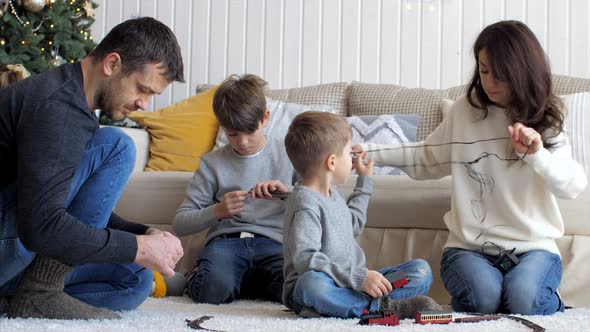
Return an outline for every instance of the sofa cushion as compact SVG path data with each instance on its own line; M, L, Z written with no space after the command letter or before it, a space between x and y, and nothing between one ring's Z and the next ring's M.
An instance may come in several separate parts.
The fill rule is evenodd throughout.
M177 209L181 204L185 198L187 186L194 173L192 172L133 172L131 177L115 208L115 212L125 219L135 222L150 224L172 224Z
M348 98L350 116L394 114L419 114L420 120L418 127L417 136L418 141L424 140L438 125L442 119L440 108L442 99L440 90L416 89L412 89L390 84L381 84L363 83L354 81L351 85Z
M150 135L146 130L142 129L134 128L120 127L120 129L130 137L134 142L136 146L136 156L135 165L133 171L136 172L143 171L147 165L149 158Z
M265 95L273 100L306 105L325 105L331 107L333 113L340 115L348 115L346 107L346 95L349 84L345 82L339 82L337 83L330 83L311 86L298 88L282 89L269 89L265 91ZM214 85L206 84L201 84L196 86L196 93L198 94L210 89Z
M151 136L150 155L146 170L153 171L193 171L198 167L201 155L210 151L214 147L215 138L219 125L213 112L212 101L215 90L213 89L202 94L194 96L153 112L134 112L129 115L130 119L145 127Z
M451 176L436 180L415 181L406 175L395 176L373 175L373 192L369 201L367 212L367 227L378 228L391 228L393 224L397 228L416 228L446 230L443 218L445 213L450 210L451 202ZM348 197L356 184L356 176L350 176L346 183L338 187L339 191L344 197Z
M346 117L345 119L351 126L353 135L352 140L353 145L366 143L385 144L398 144L412 142L416 142L417 128L419 118L417 114L405 115L407 114L390 115L372 116L373 115ZM379 175L398 175L402 172L399 168L388 166L374 165L374 174ZM351 174L357 174L354 169Z

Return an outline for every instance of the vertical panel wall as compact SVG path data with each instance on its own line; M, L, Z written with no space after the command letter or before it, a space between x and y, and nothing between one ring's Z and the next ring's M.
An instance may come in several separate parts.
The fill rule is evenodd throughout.
M230 74L253 73L264 77L272 88L287 88L332 82L357 80L374 83L393 83L409 87L444 88L464 83L472 73L474 64L471 47L479 31L487 25L505 19L521 20L529 25L547 52L554 73L590 78L590 6L588 0L124 0L95 0L99 5L93 30L94 39L98 42L115 25L128 18L139 16L153 16L172 28L180 43L185 64L185 84L175 83L161 95L156 97L150 108L155 109L190 96L198 83L217 83Z

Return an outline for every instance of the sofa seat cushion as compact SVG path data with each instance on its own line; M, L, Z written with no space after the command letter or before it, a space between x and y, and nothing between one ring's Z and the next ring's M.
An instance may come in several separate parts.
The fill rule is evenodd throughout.
M436 180L415 181L406 175L373 175L374 182L373 193L370 199L367 214L367 227L378 228L416 228L446 230L443 218L444 214L450 210L451 194L451 176ZM339 187L340 192L345 198L350 194L356 183L357 176L351 176L345 184Z
M171 225L173 221L177 209L184 200L187 186L194 173L192 172L134 172L131 177L114 211L125 219L135 222L146 224L162 224Z

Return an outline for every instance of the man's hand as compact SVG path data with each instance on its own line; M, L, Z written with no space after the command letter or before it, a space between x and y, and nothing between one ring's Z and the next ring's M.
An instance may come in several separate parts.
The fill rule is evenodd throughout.
M272 196L270 192L274 191L287 192L289 191L288 187L278 180L268 180L257 183L255 187L251 190L249 194L251 199L279 199Z
M366 164L365 165L365 160L367 153L362 151L359 155L358 153L357 156L354 160L353 167L356 170L357 174L367 176L371 176L373 173L374 160L368 160L370 161Z
M368 270L366 279L364 283L363 290L369 295L374 298L377 298L388 294L393 288L391 284L382 274L377 271L372 270Z
M543 142L540 134L532 128L524 126L522 123L518 122L508 127L508 131L513 145L516 152L520 154L534 154L538 151L543 147Z
M219 220L231 217L240 213L243 208L249 192L243 191L233 191L225 194L222 201L216 204L214 209L215 217Z
M153 235L161 233L163 233L162 231L156 228L150 227L146 230L145 235Z
M155 234L149 235L141 235L137 236L137 245L138 247L135 262L136 263L147 268L161 272L165 276L170 277L174 276L174 267L183 255L183 249L179 239L170 233L157 230L155 231L150 231Z

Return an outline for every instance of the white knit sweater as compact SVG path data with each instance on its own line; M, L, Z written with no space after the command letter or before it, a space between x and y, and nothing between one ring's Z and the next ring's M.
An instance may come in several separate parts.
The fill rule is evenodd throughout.
M452 175L452 195L451 210L445 214L444 219L450 233L445 247L456 247L471 250L480 250L485 242L492 242L504 250L515 248L517 254L534 250L545 250L560 255L555 240L563 235L565 226L555 197L574 199L586 187L587 179L582 167L573 159L568 139L563 133L550 141L558 143L550 149L543 148L533 155L526 155L522 161L503 161L498 158L513 159L521 157L513 151L507 128L511 123L503 108L489 107L488 117L482 120L482 111L473 108L464 96L455 102L448 115L435 131L422 142L400 146L372 144L362 144L363 151L370 151L368 157L375 160L377 164L401 167L413 179L432 179ZM498 254L496 246L485 244L484 249L487 254ZM467 144L443 144L451 142L469 142L496 138L506 138ZM465 165L479 158L478 162Z

